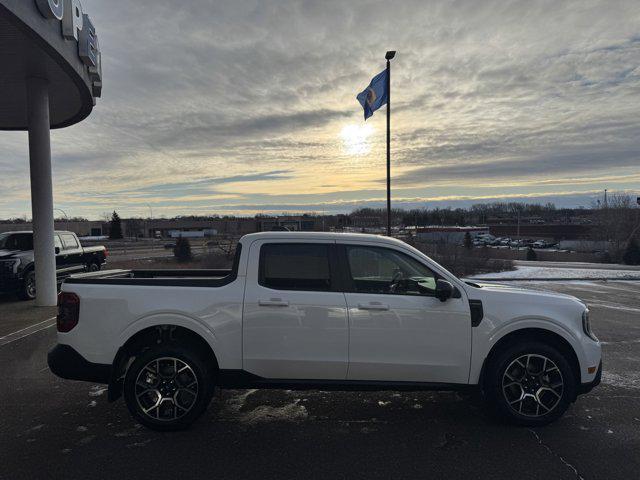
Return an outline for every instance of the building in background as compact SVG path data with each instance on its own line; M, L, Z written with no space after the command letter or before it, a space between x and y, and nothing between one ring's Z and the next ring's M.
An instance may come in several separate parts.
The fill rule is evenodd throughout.
M466 233L468 233L473 237L477 235L489 234L489 227L472 227L450 226L446 227L436 226L428 226L426 227L418 227L415 231L416 237L419 239L429 243L439 243L441 242L455 244L461 244L464 240Z

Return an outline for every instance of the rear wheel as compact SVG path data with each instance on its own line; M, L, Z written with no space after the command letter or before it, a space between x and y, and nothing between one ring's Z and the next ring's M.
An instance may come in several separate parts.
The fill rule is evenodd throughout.
M486 393L500 416L513 423L526 426L540 426L553 422L563 415L575 397L576 387L576 378L571 366L561 352L549 345L537 342L528 342L509 347L498 355L490 364L487 373Z
M137 357L127 371L124 384L124 395L127 406L134 418L142 424L155 430L167 431L184 429L190 426L205 410L211 398L213 391L212 377L206 362L187 348L177 345L160 344L149 348Z
M100 271L101 267L101 265L100 264L96 262L92 262L87 266L87 270L90 272L95 272Z
M31 270L25 274L22 287L18 293L19 298L23 300L32 300L36 298L36 286L35 271Z

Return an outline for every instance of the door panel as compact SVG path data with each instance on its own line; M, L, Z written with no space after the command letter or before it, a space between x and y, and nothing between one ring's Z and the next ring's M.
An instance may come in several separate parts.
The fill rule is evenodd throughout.
M467 383L471 350L471 326L470 311L465 293L461 292L460 298L452 298L443 303L435 297L435 284L440 275L434 273L423 260L412 255L409 251L374 245L351 244L345 241L344 246L338 246L342 260L341 264L346 266L346 298L348 308L350 331L348 380L359 380L459 383Z
M350 331L349 365L348 380L405 381L424 382L467 383L469 370L471 338L470 313L465 299L451 299L443 303L434 297L405 295L390 295L346 293L349 311Z
M271 245L284 243L273 241L256 241L250 248L243 316L243 369L264 378L279 379L345 379L347 370L348 344L348 321L344 294L333 289L328 256L334 242L316 242L321 247L310 251L291 241L283 248L274 247L267 257L259 255L262 245L268 252ZM319 275L312 272L323 271Z

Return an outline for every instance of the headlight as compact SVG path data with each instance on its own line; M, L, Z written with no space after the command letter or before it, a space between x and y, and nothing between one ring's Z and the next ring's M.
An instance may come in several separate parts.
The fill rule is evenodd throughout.
M18 265L20 264L20 260L18 259L12 259L10 260L4 260L0 261L0 272L7 273L16 273L17 271Z
M586 309L583 312L582 317L582 321L584 333L594 341L598 341L598 339L592 331L591 328L589 315L589 311L590 310Z

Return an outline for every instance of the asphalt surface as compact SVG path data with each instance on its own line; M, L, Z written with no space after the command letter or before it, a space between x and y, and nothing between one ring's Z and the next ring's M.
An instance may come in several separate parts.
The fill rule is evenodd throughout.
M25 479L269 479L292 478L317 479L483 478L554 479L640 479L640 282L521 283L526 286L570 293L590 303L594 330L604 342L604 383L590 394L581 397L558 422L545 428L527 429L500 424L493 420L476 400L454 393L425 392L415 393L363 393L272 391L228 391L220 393L204 416L189 431L163 434L147 430L133 423L123 402L107 403L103 385L66 381L54 377L46 367L46 352L55 342L55 327L47 327L50 312L0 298L0 323L5 344L0 345L0 406L0 479L14 480ZM29 334L7 337L7 333L44 321Z

